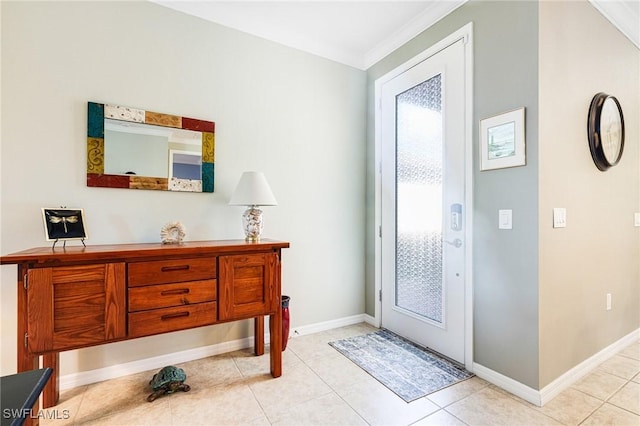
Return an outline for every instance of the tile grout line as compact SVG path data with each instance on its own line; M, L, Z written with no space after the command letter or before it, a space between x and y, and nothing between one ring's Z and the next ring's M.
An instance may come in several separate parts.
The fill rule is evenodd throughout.
M442 410L444 411L458 420L465 425L469 425L469 424L465 422L454 414L450 412L444 408ZM470 394L469 396L471 396ZM451 403L450 405L452 405Z
M594 399L598 401L597 407L591 411L583 418L577 424L581 425L588 421L597 412L606 406L612 407L623 411L640 419L640 414L611 402L612 399L631 383L635 386L640 384L633 379L640 377L640 370L633 373L629 379L607 371L602 371L603 374L620 379L625 382L603 398L599 398L573 386L567 388ZM454 414L448 411L453 405L472 397L482 391L493 386L497 392L498 390L521 405L542 414L546 417L562 424L566 424L543 412L535 409L535 406L502 389L488 382L484 386L461 398L452 402L442 406L429 398L429 394L420 399L426 399L436 407L436 410L417 420L413 421L408 424L413 424L424 420L442 411L453 417L457 420L466 425L468 425ZM307 368L323 383L332 391L325 394L311 398L307 400L286 408L282 413L287 413L288 410L319 398L332 394L336 396L358 416L365 424L369 424L356 409L352 406L338 393L337 389L332 386L325 380L320 375L308 362L322 356L322 355L309 356L307 359L303 359L295 350L291 349L292 355L303 365ZM79 399L75 413L70 421L70 425L75 425L80 424L77 420L83 405L87 403L87 392L101 382L94 384L84 385L84 389L77 395ZM264 417L269 424L273 424L275 419L270 419L256 395L253 388L249 385L246 385L260 408ZM98 422L118 413L125 413L128 409L125 404L122 408L89 421L90 422ZM237 373L244 379L251 377L244 374L240 368L239 358L232 355L230 357L233 361L233 365ZM177 424L174 419L175 407L173 401L169 401L170 424ZM619 354L626 359L630 359L634 361L640 361L635 357ZM215 386L221 386L225 383L221 383Z
M626 380L624 384L615 390L607 397L603 401L595 396L576 388L573 389L588 396L599 400L601 403L598 407L589 413L579 424L580 425L587 421L593 415L607 404L617 408L621 409L634 415L639 416L639 414L635 413L617 405L609 402L617 393L630 383L632 382L634 377L636 377L637 373L633 375L629 380L625 378L609 372L603 371L603 373ZM636 360L635 358L630 358Z
M626 383L623 385L618 389L611 394L604 403L608 404L623 410L637 416L640 416L640 413L636 413L624 407L622 407L609 401L615 396L623 389L628 385L631 383L636 383L632 380L637 376L637 372L629 379L627 379Z
M362 421L368 425L371 424L365 420L355 408L348 403L332 386L328 383L309 365L300 357L296 354L300 361L312 371L314 375L316 375L332 392L334 394L350 408ZM330 346L328 341L326 344Z
M291 410L292 408L297 407L304 404L319 398L324 397L331 394L335 394L337 396L342 399L332 387L322 379L314 369L305 362L305 360L300 357L300 355L290 348L289 348L293 354L300 362L303 365L307 368L321 381L332 391L300 402L294 405L287 408L287 410ZM265 412L265 416L272 425L273 422ZM359 417L359 414L354 410L354 411ZM260 405L263 410L264 411L262 405ZM253 388L252 391L253 394ZM254 396L255 399L255 393Z
M264 417L265 418L266 418L270 425L273 424L271 420L266 413L263 406L260 402L255 393L252 387L248 384L246 385L254 399L260 408ZM249 376L245 375L238 364L236 356L231 356L234 365L237 370L242 378L245 379L249 378ZM172 421L173 423L173 419L172 417Z

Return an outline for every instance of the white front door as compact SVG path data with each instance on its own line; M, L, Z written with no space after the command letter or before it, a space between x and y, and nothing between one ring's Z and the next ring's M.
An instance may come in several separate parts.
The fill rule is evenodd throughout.
M381 183L381 326L419 344L430 348L460 363L465 364L465 219L466 211L465 182L466 178L465 147L466 136L465 39L459 39L421 62L382 84L380 89Z

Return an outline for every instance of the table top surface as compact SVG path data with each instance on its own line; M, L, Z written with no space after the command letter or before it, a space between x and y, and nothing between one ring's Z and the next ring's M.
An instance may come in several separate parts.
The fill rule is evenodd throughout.
M259 241L231 240L190 241L178 244L144 243L117 244L62 247L37 247L1 256L0 264L37 263L66 262L91 258L107 260L116 260L125 257L130 258L154 256L186 255L199 253L214 252L220 253L231 252L248 252L260 250L275 250L289 247L289 242L264 239Z

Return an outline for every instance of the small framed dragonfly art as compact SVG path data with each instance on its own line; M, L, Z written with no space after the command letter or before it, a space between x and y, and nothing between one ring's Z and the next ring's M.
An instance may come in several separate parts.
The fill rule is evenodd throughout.
M67 240L80 240L84 245L84 240L87 239L87 233L85 227L83 209L69 209L62 207L60 208L42 208L43 218L46 237L46 241L54 241L53 247L55 248L55 244L59 241L64 241L65 246Z

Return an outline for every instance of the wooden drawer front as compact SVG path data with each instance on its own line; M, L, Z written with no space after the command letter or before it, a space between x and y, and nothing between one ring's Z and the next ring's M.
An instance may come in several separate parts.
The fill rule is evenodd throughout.
M146 286L130 288L128 291L129 312L184 305L188 305L197 303L214 301L216 298L217 282L214 278L213 280L208 280Z
M167 260L147 262L133 262L128 264L128 285L130 287L179 282L216 279L216 257L208 257L206 258L194 258Z
M128 316L129 321L128 326L128 337L131 338L163 333L212 324L216 322L217 314L217 307L216 302L208 302L193 305L189 305L145 311L130 313Z

